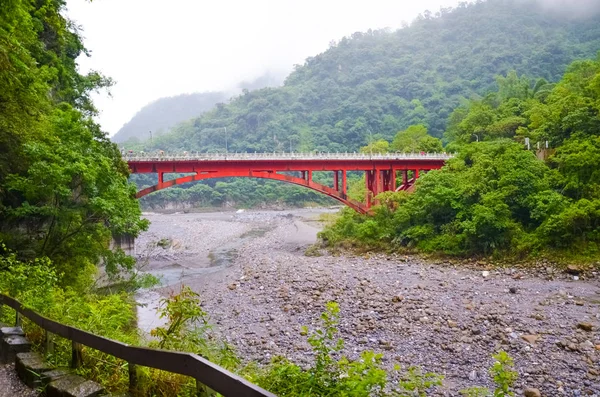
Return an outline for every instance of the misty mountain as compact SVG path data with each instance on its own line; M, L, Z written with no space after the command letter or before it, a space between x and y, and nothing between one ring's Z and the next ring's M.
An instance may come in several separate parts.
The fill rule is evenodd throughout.
M556 4L533 0L489 0L471 4L463 3L454 9L441 9L438 13L425 12L410 25L397 31L381 30L358 33L343 38L323 53L309 58L289 75L282 87L263 89L245 93L195 119L174 127L171 133L154 140L154 148L211 151L224 150L223 127L227 127L230 151L279 151L286 150L354 151L367 143L370 137L391 139L397 132L413 124L425 124L433 135L442 137L449 113L467 99L479 97L496 88L495 78L514 69L520 75L556 81L562 76L567 65L576 59L594 57L600 49L600 15L577 18L556 12Z
M133 138L140 140L145 140L150 138L150 130L154 134L164 133L176 124L191 118L196 117L213 108L217 103L226 101L228 97L224 92L206 92L204 93L183 94L177 96L161 98L145 106L135 114L131 120L125 124L121 128L112 138L113 142L121 143Z
M150 103L137 112L130 121L125 124L112 138L113 142L122 143L134 138L132 142L149 139L151 130L154 137L161 133L165 133L173 126L184 121L198 116L213 108L218 103L226 102L232 96L238 94L244 90L253 90L281 85L285 77L281 72L267 71L255 79L238 83L233 91L227 92L208 92L176 95L178 96L161 98Z

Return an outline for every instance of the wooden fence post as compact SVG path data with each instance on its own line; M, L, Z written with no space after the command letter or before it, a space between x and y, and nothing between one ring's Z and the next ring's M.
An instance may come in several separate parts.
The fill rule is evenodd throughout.
M128 361L129 388L129 392L133 395L135 394L138 384L138 378L137 369L136 365Z
M216 395L215 391L214 391L205 385L201 383L197 378L196 381L197 397L215 397Z
M76 342L72 341L72 353L71 368L75 369L79 368L82 364L82 357L81 344L80 344Z
M44 342L45 354L50 354L54 353L54 343L52 339L52 335L49 331L45 330L44 331Z
M16 310L15 323L15 327L21 327L22 323L21 318L21 314L17 311Z

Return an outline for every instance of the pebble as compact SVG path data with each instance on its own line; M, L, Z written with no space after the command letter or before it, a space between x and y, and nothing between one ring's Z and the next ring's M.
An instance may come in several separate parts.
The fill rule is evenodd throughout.
M536 388L526 388L524 391L524 396L527 397L541 397L541 392Z
M590 332L593 330L593 326L591 323L585 322L581 322L577 324L577 328L578 328L585 331Z

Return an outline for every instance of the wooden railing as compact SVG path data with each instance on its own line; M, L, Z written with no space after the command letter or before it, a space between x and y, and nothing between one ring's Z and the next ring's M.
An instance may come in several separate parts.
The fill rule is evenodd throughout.
M72 359L71 366L75 368L81 365L81 345L86 346L127 361L129 365L129 382L130 390L135 391L137 384L137 378L136 365L149 367L192 377L196 379L199 395L210 396L217 392L225 396L247 396L255 397L264 396L275 397L275 395L251 383L246 380L195 354L138 347L101 337L85 331L53 321L25 307L18 301L5 295L0 294L0 310L3 304L9 306L17 312L15 324L19 327L22 315L46 331L46 347L52 334L59 336L72 341Z

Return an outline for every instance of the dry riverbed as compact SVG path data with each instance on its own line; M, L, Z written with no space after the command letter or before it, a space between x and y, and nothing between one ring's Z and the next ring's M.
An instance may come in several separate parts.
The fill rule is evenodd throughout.
M538 388L544 396L600 396L600 276L593 274L575 276L544 266L528 272L518 268L492 269L481 267L428 262L415 257L392 257L380 255L306 257L303 250L316 240L319 224L314 221L323 210L298 210L294 211L161 215L147 214L153 225L136 243L136 251L151 273L164 276L165 286L141 294L139 300L149 305L140 310L140 326L147 331L158 323L154 315L158 298L178 289L182 282L201 294L204 308L209 312L218 332L236 347L242 358L267 363L273 356L283 355L300 364L308 364L313 356L300 329L304 324L314 329L327 301L336 300L341 306L341 336L345 341L344 354L355 359L362 350L369 349L384 353L386 367L392 368L395 362L403 366L416 365L445 376L444 386L432 395L456 396L461 388L476 385L491 386L487 370L493 363L492 354L503 349L514 358L519 375L517 395L526 387Z

